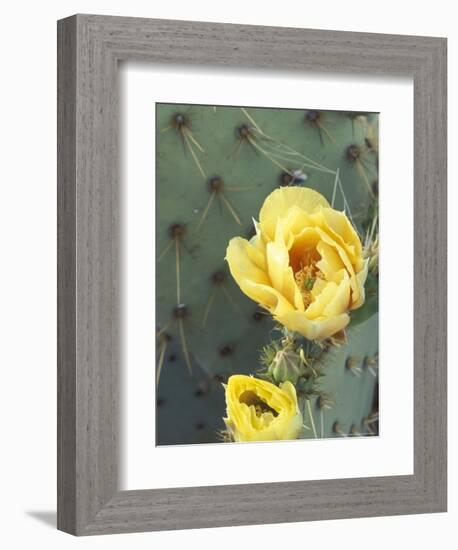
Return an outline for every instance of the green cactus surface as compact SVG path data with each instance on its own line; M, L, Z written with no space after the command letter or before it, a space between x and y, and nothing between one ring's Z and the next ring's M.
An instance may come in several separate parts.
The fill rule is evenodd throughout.
M325 196L334 208L347 211L363 240L370 230L378 204L378 115L374 113L352 113L331 111L169 104L156 104L156 321L157 349L156 382L157 388L156 445L218 442L224 426L225 405L223 384L231 374L254 374L258 371L261 350L273 338L275 324L268 314L243 294L230 276L225 257L228 241L235 236L251 237L254 233L253 218L257 219L263 200L278 186L301 185L313 188ZM346 342L325 351L322 358L324 376L319 379L320 395L312 396L304 411L304 438L377 434L378 327L377 274L368 279L366 305L354 312L346 334Z

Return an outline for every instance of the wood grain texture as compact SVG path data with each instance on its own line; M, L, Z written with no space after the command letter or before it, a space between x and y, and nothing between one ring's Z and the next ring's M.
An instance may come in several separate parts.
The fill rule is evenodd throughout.
M446 39L420 37L83 15L77 15L58 22L58 389L58 528L79 535L190 528L446 511L446 57ZM118 491L118 384L119 272L118 61L143 59L153 62L297 71L359 72L387 75L411 75L414 79L415 109L415 228L414 415L414 475L351 479L132 491Z
M76 520L76 432L76 353L75 344L76 324L76 142L76 19L68 19L58 26L58 163L57 170L58 184L57 195L58 225L57 229L58 287L57 334L58 392L58 458L57 462L58 484L58 524L62 530L73 532Z

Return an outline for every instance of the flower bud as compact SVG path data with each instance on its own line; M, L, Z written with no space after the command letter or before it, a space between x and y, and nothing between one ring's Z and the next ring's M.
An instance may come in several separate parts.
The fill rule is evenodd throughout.
M287 381L291 382L295 386L300 376L302 376L305 372L306 368L303 359L299 353L291 349L277 350L277 352L268 370L268 372L277 384Z

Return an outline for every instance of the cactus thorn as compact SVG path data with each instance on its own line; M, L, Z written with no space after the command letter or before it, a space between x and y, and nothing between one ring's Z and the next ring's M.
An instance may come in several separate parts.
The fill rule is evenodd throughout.
M219 270L213 273L210 279L214 287L211 292L208 299L204 312L202 322L202 326L205 327L210 311L215 299L217 288L221 291L226 299L234 308L237 312L243 316L243 313L238 304L237 304L224 283L225 281L226 275L224 271Z
M337 421L335 421L333 425L333 432L343 437L347 437L347 434L342 431L341 424Z
M205 208L197 227L196 230L197 232L202 226L203 222L204 222L211 207L216 196L222 202L234 219L238 225L243 225L237 213L227 198L223 190L225 186L223 179L219 176L214 176L208 180L208 185L210 192L210 197Z
M308 110L305 115L305 121L310 124L316 127L318 131L320 139L321 144L324 145L323 132L333 144L336 144L335 138L331 134L323 123L323 115L320 111L312 110Z
M361 434L356 425L354 423L351 427L350 431L350 435L355 437L360 436L361 436Z
M194 147L202 153L206 152L193 135L191 120L188 114L179 112L172 115L169 125L161 130L162 133L172 129L176 130L180 135L183 145L184 151L188 150L190 153L200 173L205 180L206 176L205 173L195 151Z
M354 357L347 357L345 364L346 368L356 376L360 377L362 373L361 369L358 365L359 361L360 360Z
M364 155L364 149L356 144L350 144L346 149L345 154L346 158L350 163L354 165L358 174L365 184L368 190L371 197L373 198L375 197L374 192L369 180L365 167L363 163Z
M158 337L160 341L159 348L159 352L157 361L156 374L156 385L159 385L160 378L164 362L165 354L167 350L168 345L172 337L166 332L162 332L162 334Z

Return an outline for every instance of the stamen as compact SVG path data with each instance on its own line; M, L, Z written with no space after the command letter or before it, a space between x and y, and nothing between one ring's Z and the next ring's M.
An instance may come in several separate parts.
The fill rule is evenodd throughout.
M274 417L278 417L278 412L267 403L252 391L248 390L239 395L239 402L245 404L249 407L252 407L255 411L257 416L261 417L264 412L270 412Z
M317 268L315 262L313 262L308 265L302 268L294 274L295 280L301 293L305 309L306 307L306 310L313 300L312 291L317 278L321 278L321 272Z

